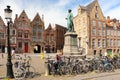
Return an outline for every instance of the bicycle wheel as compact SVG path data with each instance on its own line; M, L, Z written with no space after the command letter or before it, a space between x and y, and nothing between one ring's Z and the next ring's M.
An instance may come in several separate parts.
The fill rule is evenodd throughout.
M21 80L25 78L26 72L24 68L20 67L19 69L18 67L14 73L14 76L16 80Z
M25 77L29 78L33 78L35 75L35 68L32 66L30 66L26 68L26 76Z

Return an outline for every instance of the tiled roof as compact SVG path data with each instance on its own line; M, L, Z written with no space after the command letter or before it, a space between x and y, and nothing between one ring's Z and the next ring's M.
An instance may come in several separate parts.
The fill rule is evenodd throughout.
M91 10L94 6L97 0L94 0L94 1L87 5L86 7L88 11L92 11Z
M94 0L94 1L87 5L88 6L83 6L79 5L80 7L80 8L85 10L89 13L94 6L97 0Z

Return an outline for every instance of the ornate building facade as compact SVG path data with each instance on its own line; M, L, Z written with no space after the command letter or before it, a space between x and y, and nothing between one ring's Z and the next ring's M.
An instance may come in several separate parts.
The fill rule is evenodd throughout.
M109 15L106 20L106 29L107 33L106 31L107 35L106 41L107 43L107 52L112 52L113 54L116 53L120 53L120 25L119 20L118 20L114 18L115 19L110 19Z
M86 6L79 6L78 9L78 13L76 17L75 15L74 22L75 26L75 30L78 35L78 43L80 50L81 48L85 49L85 54L91 54L96 55L100 53L104 53L106 50L106 30L105 19L101 9L97 0L94 0L94 1Z
M16 13L15 19L12 23L12 19L10 25L10 45L12 50L13 48L16 52L17 53L40 53L46 50L46 52L51 53L55 53L58 49L62 49L64 44L64 35L67 29L64 27L60 25L56 24L54 28L53 29L51 25L49 25L47 29L45 29L44 22L44 17L42 14L42 18L40 17L38 13L36 15L32 21L31 22L27 15L25 11L24 9L20 15L19 17ZM4 23L1 17L0 18L0 52L4 52L3 53L6 51L7 53L7 31L6 33L7 28Z
M31 23L31 29L32 33L31 42L32 47L31 45L32 48L30 52L35 53L39 53L43 51L44 51L44 30L45 32L44 28L44 24L43 17L41 20L41 18L38 13L37 13L32 22Z
M47 53L52 53L50 52L55 53L56 53L58 49L59 50L63 49L64 43L64 34L65 34L67 30L68 29L60 25L56 24L55 25L54 29L53 26L52 27L50 23L48 27L45 31L45 49Z
M110 19L110 17L105 18L99 5L98 0L94 0L94 1L86 6L79 6L78 8L78 12L77 16L75 16L74 20L75 30L78 35L78 45L81 50L84 49L85 49L85 53L87 54L98 55L101 53L104 55L105 52L110 52L114 54L115 53L120 53L120 25L119 20L115 19Z
M0 15L0 53L3 52L5 52L6 40L6 28L5 24L2 19Z
M17 14L15 20L14 25L16 28L16 33L17 31L16 36L16 44L17 46L15 50L17 51L15 52L22 53L30 53L31 47L31 28L30 21L25 11L23 10L19 17L18 18Z

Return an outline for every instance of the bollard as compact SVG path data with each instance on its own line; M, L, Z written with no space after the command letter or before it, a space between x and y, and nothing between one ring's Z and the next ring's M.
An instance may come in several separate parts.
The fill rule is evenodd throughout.
M49 67L48 60L46 60L45 63L45 76L48 76L49 74Z

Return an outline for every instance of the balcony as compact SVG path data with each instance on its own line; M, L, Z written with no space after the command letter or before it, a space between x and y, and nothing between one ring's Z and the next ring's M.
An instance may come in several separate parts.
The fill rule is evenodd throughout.
M18 30L23 30L23 28L22 27L18 27Z
M30 31L30 28L26 27L23 29L26 31Z
M30 40L30 38L22 38L25 40Z
M17 37L17 39L22 40L24 38L20 37Z

